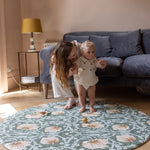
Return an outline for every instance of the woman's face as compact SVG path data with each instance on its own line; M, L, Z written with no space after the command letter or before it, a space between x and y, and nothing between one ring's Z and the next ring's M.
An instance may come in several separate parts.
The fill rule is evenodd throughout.
M71 50L69 57L68 55L68 60L70 60L75 61L77 58L77 51L76 46L73 46L72 51Z

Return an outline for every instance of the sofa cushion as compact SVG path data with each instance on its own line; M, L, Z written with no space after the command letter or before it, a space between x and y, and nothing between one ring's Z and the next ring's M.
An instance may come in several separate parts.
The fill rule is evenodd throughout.
M101 57L97 59L102 59L106 61L107 63L107 67L104 69L103 70L98 68L96 72L96 74L100 77L119 77L122 73L122 69L123 59L115 57Z
M89 36L78 36L70 35L66 35L63 40L67 41L71 41L76 40L81 43L87 40L88 40Z
M141 35L140 30L135 30L137 31L133 31L121 33L115 33L110 35L110 40L112 48L112 56L121 57L121 58L125 58L129 56L141 54L143 53L141 46Z
M142 44L143 42L143 49L146 54L150 54L150 32L147 32L143 33Z
M143 55L139 55L131 56L125 59L124 61L122 70L124 75L128 77L138 77L142 78L146 77L150 77L150 54L141 54Z
M106 57L111 56L111 52L112 52L110 43L109 38L109 36L99 36L91 35L90 37L89 35L89 40L93 42L94 42L95 48L95 56L98 57Z

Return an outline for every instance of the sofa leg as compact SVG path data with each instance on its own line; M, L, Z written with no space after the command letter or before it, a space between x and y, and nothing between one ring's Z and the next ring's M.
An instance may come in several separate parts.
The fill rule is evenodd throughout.
M43 91L44 95L44 98L47 99L48 97L48 84L42 84Z

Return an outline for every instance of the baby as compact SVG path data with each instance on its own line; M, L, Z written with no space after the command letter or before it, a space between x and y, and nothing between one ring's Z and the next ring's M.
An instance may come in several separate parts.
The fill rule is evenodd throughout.
M95 99L95 92L96 86L95 86L98 81L98 77L96 76L95 72L97 68L97 67L103 69L105 68L107 64L105 60L98 60L95 56L95 47L93 42L89 41L84 41L86 42L81 43L80 49L82 54L78 59L76 62L77 66L78 66L78 70L77 74L74 74L74 80L77 87L79 99L79 103L81 107L79 110L79 112L83 112L85 111L86 103L85 105L86 91L87 91L90 102L90 111L91 113L97 111L94 109Z

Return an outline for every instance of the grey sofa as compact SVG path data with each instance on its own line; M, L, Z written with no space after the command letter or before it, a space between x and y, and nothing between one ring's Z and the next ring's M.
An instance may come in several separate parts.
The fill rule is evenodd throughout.
M95 45L95 55L97 58L106 60L108 65L104 70L97 69L96 73L99 78L99 82L98 82L97 86L106 87L135 87L139 93L150 94L150 29L146 29L140 30L121 32L104 32L99 31L77 32L72 32L64 34L63 40L69 41L76 40L80 42L87 40L93 41ZM43 62L43 67L42 72L40 77L40 81L43 85L45 98L47 97L48 84L51 84L51 78L49 74L50 65L49 64L50 53L54 50L55 46L50 46L41 50L40 55Z

